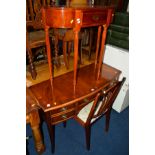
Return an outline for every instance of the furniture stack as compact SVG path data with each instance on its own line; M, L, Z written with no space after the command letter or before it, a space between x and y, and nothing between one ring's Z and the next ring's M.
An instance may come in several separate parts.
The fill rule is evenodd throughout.
M110 25L108 30L106 43L105 54L103 61L105 63L109 65L122 71L122 72L121 76L126 77L126 80L113 105L113 109L120 113L122 111L129 105L129 13L125 12L116 12L114 16L113 22Z
M128 50L129 48L129 13L127 12L116 12L114 16L113 21L110 25L108 29L107 37L106 42L108 44L116 46L121 48L126 49Z
M55 151L55 126L59 123L63 122L66 127L66 120L73 118L81 124L85 128L86 138L86 144L88 151L90 148L90 141L91 125L93 124L103 116L107 117L106 118L105 130L108 131L111 111L113 103L119 92L125 80L125 79L118 81L121 71L117 69L111 67L105 64L102 64L102 60L104 56L104 48L106 37L107 29L111 21L113 15L114 7L110 6L105 7L79 6L55 7L47 6L49 7L42 7L39 13L39 18L41 10L41 24L43 24L44 31L45 35L44 41L47 53L48 62L50 75L50 79L47 80L34 85L27 88L27 95L28 95L26 99L32 109L35 106L39 108L39 113L41 118L46 122L48 129L52 147L52 153L56 152ZM74 67L73 71L67 73L54 78L54 70L51 51L50 38L49 31L50 33L50 29L72 29L74 33L72 37L74 44ZM93 63L83 67L78 68L78 57L79 33L81 28L94 27L98 27L97 39L96 46L95 59ZM37 127L38 130L33 130L35 142L40 143L42 139L41 133ZM28 53L31 57L32 53L30 47L30 42L27 36L27 45ZM36 114L32 116L29 112L29 116L36 118L36 115L38 116L38 109L35 109ZM38 127L39 122L39 118L34 120L34 124ZM55 46L58 45L58 38L56 34L55 39ZM41 146L35 145L38 152L41 150ZM43 141L42 143L42 148L44 148Z

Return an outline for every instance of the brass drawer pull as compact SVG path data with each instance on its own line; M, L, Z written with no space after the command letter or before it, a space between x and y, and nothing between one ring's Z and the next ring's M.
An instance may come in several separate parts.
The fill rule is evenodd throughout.
M66 115L62 115L62 118L65 119L68 117Z
M64 107L60 109L62 110L60 111L64 111L68 109Z
M95 15L93 15L92 18L93 20L98 21L99 20L99 16Z

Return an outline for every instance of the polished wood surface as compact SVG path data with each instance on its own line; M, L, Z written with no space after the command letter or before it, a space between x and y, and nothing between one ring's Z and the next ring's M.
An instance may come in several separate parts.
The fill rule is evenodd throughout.
M63 105L68 105L73 103L77 101L82 98L84 98L91 93L96 93L107 85L114 80L118 78L121 72L120 71L105 64L102 65L102 68L101 75L99 79L100 80L96 80L96 72L94 68L94 64L90 64L90 65L80 68L78 72L77 84L75 92L73 90L72 80L70 79L73 79L73 71L67 73L57 77L56 76L53 83L54 87L53 92L50 85L50 81L48 80L40 83L33 86L29 87L37 99L38 100L38 104L44 111L45 112L59 108L65 106Z
M71 5L73 6L59 7L46 7L42 8L42 22L44 23L46 39L46 45L48 56L48 60L50 72L50 75L51 85L53 89L53 70L51 61L51 48L49 42L49 28L72 28L74 33L74 75L73 80L74 92L76 88L77 78L77 72L78 52L78 41L79 43L78 36L79 32L82 27L99 26L103 26L104 29L102 33L101 48L99 54L99 56L95 62L99 64L98 71L98 76L95 78L99 79L104 52L103 53L107 29L112 19L112 15L114 10L114 7L110 6L106 6L102 7L96 6L94 7L86 5L83 6L79 5Z
M44 152L45 148L42 137L39 124L40 124L40 119L38 111L39 107L37 105L38 100L37 102L37 100L31 91L27 88L26 89L26 123L29 123L31 127L32 131L35 144L36 149L39 154L43 152Z
M67 120L76 116L81 108L86 105L78 101L83 100L92 96L104 89L105 91L112 85L114 81L117 81L121 71L120 71L105 64L102 65L102 68L100 76L98 80L96 80L96 75L97 77L95 66L94 62L93 64L88 65L79 69L78 74L77 83L75 91L72 90L74 90L74 86L72 85L73 71L67 73L54 78L53 85L53 89L50 84L51 81L49 80L44 81L38 84L34 85L30 87L29 88L37 100L37 104L42 110L42 115L41 115L47 124L51 141L52 147L52 151L54 154L55 148L55 125L61 122L66 122Z
M80 27L86 27L97 26L107 24L108 27L110 23L112 18L109 19L109 18L112 14L114 10L114 7L112 6L98 6L80 5L70 5L72 6L56 7L47 7L45 8L46 20L48 26L56 28L74 28L76 24L77 20L75 17L76 11L81 11L82 14L80 18L79 18L81 22L80 23Z
M49 79L50 79L49 72L48 64L47 64L45 60L41 61L43 62L38 61L40 62L35 62L36 72L37 70L37 75L38 75L35 80L33 80L29 71L27 69L26 76L26 86L29 87L38 83L42 83L40 82L45 81ZM73 71L73 52L72 50L70 57L69 69L66 69L66 67L64 61L63 55L59 57L59 58L61 65L58 69L54 64L54 72L53 74L54 78L61 75L71 71ZM94 61L94 59L95 55L93 51L91 59L92 60L88 60L87 52L86 54L84 51L82 56L83 58L83 63L78 66L80 68L93 63Z

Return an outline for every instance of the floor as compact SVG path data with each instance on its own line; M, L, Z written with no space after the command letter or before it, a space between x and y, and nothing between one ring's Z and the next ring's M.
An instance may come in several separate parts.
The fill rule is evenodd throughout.
M30 71L29 73L28 68L27 66L26 79L26 83L27 87L31 86L46 80L49 79L49 70L48 66L47 61L39 61L41 62L36 62L34 63L36 68L37 74L37 76L35 80L34 81L31 77ZM69 69L67 70L64 63L63 56L61 56L59 57L61 65L62 66L58 68L57 69L55 65L54 68L54 77L58 76L65 73L69 72L73 70L73 54L72 52L70 59L69 65ZM82 66L88 65L94 62L95 53L92 52L91 59L92 60L88 60L88 56L87 54L83 52L82 59L82 63L78 66L80 67L84 67Z
M56 149L54 155L129 155L129 108L126 108L125 110L120 113L115 112L117 111L112 110L110 124L109 132L107 134L104 130L105 124L105 118L100 119L96 124L92 126L91 135L91 147L90 151L86 151L85 138L84 129L74 120L72 119L68 121L67 122L67 126L68 127L64 128L62 123L56 125L56 134L55 138L56 144ZM43 125L44 142L46 147L45 153L44 151L43 155L52 155L51 151L51 147L50 140L46 124L44 122ZM28 141L28 150L30 155L37 155L37 153L34 146L34 142L32 137L32 133L31 129L29 125L28 124L26 129L27 133L27 136L31 136L31 137Z

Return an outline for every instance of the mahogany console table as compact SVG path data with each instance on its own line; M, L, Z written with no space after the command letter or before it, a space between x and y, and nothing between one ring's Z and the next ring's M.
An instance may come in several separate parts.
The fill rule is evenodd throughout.
M33 136L35 144L36 149L39 154L43 152L44 152L45 148L45 147L43 143L42 136L40 130L39 123L40 125L40 119L38 111L39 108L37 104L36 105L37 101L35 97L29 89L30 88L26 88L26 123L30 123L31 128L33 133Z
M77 73L78 75L77 79L77 83L75 91L73 91L74 87L72 83L73 73L73 71L67 73L54 78L53 85L53 89L52 89L50 84L50 80L45 81L30 87L29 88L32 92L37 100L37 102L38 106L42 109L44 118L48 126L52 147L52 152L54 152L55 144L55 124L66 121L67 120L74 117L78 113L79 109L83 107L84 105L78 103L79 100L84 99L94 94L94 95L98 93L100 91L104 89L108 89L108 85L109 87L116 79L117 81L121 72L122 71L120 71L105 64L104 63L101 67L101 72L100 76L98 80L96 80L96 72L95 66L94 64L90 64L90 65L80 68Z
M97 43L96 50L95 67L96 67L98 63L98 68L97 75L96 79L99 79L100 74L101 70L102 62L104 54L104 46L106 37L107 29L109 25L112 20L113 13L114 11L114 7L112 6L96 6L82 5L84 6L78 5L67 5L69 6L61 7L50 7L50 6L42 8L42 21L44 25L45 29L46 45L48 60L49 67L50 71L50 75L51 85L53 88L53 75L51 59L51 51L49 37L49 28L62 28L73 29L74 33L74 70L73 83L74 89L73 89L75 92L77 80L77 72L78 52L78 34L81 28L86 27L98 26L98 30Z

